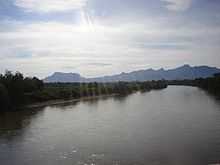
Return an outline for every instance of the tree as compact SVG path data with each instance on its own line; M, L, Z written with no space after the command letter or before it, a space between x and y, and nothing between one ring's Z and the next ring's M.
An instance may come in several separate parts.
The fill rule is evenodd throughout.
M7 88L2 84L0 82L0 108L1 106L0 110L4 111L2 110L8 110L10 107L10 100Z
M8 104L10 104L10 107L16 108L25 104L25 103L30 101L32 96L35 94L33 93L42 89L44 85L43 82L35 77L33 78L24 78L23 74L19 73L21 72L16 72L14 75L11 71L7 71L6 70L5 75L0 74L0 82L1 86L0 91L1 105L7 108L9 107Z

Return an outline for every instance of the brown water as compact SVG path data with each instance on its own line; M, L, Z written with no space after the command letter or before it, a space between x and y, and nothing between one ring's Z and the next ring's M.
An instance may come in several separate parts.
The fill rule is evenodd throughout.
M43 109L27 110L18 112L4 113L0 113L0 164L5 165L115 165L156 165L160 164L165 165L205 165L220 162L220 102L200 89L191 87L171 86L166 89L142 93L137 93L124 97L111 97L95 100L78 102L74 104L41 108Z

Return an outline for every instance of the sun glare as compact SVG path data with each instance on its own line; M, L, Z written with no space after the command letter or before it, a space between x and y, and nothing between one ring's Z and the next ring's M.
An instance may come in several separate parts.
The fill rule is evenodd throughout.
M90 32L94 32L95 28L94 30L94 23L91 17L87 11L83 9L81 10L80 11L80 18L79 25L81 30L83 31Z

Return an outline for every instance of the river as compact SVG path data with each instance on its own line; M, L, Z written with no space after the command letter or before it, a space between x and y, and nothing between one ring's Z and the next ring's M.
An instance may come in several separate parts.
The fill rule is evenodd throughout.
M160 90L153 90L149 92L132 94L125 97L109 97L84 101L80 101L75 103L14 112L0 113L0 164L5 165L111 165L197 165L203 165L212 164L220 162L220 102L202 90L195 87L174 86L170 86L166 89Z

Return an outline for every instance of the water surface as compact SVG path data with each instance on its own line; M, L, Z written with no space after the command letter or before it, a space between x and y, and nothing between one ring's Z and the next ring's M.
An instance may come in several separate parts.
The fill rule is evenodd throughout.
M53 165L144 165L148 164L153 165L205 165L220 162L220 102L200 89L192 87L171 86L166 89L142 93L137 93L124 97L110 97L96 100L84 101L79 102L69 105L63 105L31 110L26 110L18 112L4 113L0 113L0 164L9 165Z

